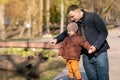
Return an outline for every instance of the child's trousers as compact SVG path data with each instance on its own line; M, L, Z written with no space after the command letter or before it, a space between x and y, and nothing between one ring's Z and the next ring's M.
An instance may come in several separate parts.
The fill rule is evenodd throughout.
M77 79L81 79L81 75L79 69L79 67L78 62L80 61L74 60L66 60L67 68L68 68L69 76L70 78L74 78L74 74L75 74Z

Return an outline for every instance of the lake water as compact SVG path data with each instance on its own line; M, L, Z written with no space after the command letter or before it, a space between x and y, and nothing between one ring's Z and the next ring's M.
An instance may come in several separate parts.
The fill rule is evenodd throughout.
M16 72L10 71L0 70L0 80L39 80L41 79L32 78L29 76L25 76L25 75L21 73L21 74Z

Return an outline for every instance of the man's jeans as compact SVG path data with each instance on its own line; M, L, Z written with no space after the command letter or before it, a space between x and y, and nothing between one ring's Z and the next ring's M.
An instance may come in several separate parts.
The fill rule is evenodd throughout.
M89 57L84 54L83 55L83 65L85 69L88 79L89 80L109 80L109 65L107 52L104 52L100 54L96 57L96 56Z

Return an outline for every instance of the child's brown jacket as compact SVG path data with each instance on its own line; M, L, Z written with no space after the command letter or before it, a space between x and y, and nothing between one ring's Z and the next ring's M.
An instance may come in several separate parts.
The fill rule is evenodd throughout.
M67 36L61 44L59 51L59 55L63 57L65 59L70 59L79 60L80 58L81 51L82 47L83 47L88 50L89 50L89 49L91 45L81 36L79 35L81 34L76 34L72 36Z

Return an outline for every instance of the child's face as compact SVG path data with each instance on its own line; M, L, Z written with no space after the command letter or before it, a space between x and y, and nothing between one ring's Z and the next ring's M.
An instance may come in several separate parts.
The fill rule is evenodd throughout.
M70 36L74 35L76 33L72 31L73 30L67 29L67 34Z

